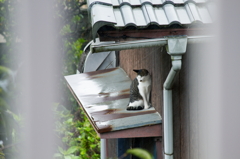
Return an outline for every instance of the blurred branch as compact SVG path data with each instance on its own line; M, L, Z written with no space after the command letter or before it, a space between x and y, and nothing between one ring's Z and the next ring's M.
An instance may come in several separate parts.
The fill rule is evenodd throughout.
M22 142L15 142L17 143L13 143L8 145L1 148L0 149L1 152L2 150L10 148L15 146L21 143Z

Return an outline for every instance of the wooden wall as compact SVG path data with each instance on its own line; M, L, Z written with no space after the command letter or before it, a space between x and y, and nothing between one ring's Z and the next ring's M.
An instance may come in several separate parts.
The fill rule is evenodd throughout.
M136 73L132 70L135 69L147 69L150 73L152 77L152 83L151 102L152 104L159 113L162 114L162 101L163 97L162 93L163 87L162 83L163 83L167 75L170 68L170 58L167 54L165 50L165 47L154 47L152 48L148 48L136 49L121 51L119 55L119 66L123 68L130 77L132 79L136 78Z
M201 78L199 74L201 65L204 65L204 60L201 60L202 52L201 45L189 45L186 53L183 57L182 69L178 75L173 87L173 94L174 136L174 159L200 159L204 158L204 154L200 152L200 144L204 144L202 140L199 139L199 135L202 139L204 134L200 134L200 129L205 129L204 123L200 123L199 118L200 118L199 111L201 111L203 116L204 111L199 104L199 100L198 92L199 88L203 87L200 83ZM166 52L165 47L155 47L153 48L147 48L130 50L120 51L119 56L119 64L127 73L131 79L135 78L136 74L131 70L135 69L139 69L143 68L148 69L152 76L152 81L153 85L151 98L152 104L158 112L162 115L163 97L163 84L171 67L171 61L170 57Z

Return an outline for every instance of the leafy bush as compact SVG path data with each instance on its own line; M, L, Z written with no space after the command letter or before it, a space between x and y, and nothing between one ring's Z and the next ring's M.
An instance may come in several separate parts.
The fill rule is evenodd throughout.
M140 158L141 159L152 159L152 156L147 150L139 148L135 148L131 149L128 149L126 153L127 154L131 154L135 156Z
M56 134L60 141L57 145L58 149L56 151L54 158L59 159L63 158L66 159L82 159L89 158L93 159L98 158L100 153L99 138L91 126L87 118L84 114L80 107L76 105L76 101L68 95L68 97L57 102L62 103L54 105L54 110L56 117ZM60 39L59 48L60 53L64 62L62 69L62 76L75 73L82 53L83 44L87 41L83 34L89 34L89 28L83 25L84 16L81 7L86 4L86 0L54 0L54 8L56 12L55 16L53 18L58 19L60 22L56 30L60 34L56 35L56 39ZM18 142L18 136L21 130L17 128L21 127L23 121L20 115L12 110L8 101L14 101L15 96L10 91L6 91L8 88L1 84L2 83L11 81L12 70L4 67L0 67L0 130L0 155L0 159L6 158L13 153L15 146ZM24 61L16 61L20 57L15 50L14 52L12 46L17 45L16 39L21 38L14 29L18 24L15 20L16 20L18 16L14 7L21 5L21 1L13 0L0 0L0 34L3 35L6 41L6 48L0 56L0 64L9 66L16 62L20 63ZM8 139L8 145L5 140L1 143L2 139ZM65 86L62 91L68 93ZM59 85L64 85L63 78ZM14 64L18 67L21 64ZM1 74L1 71L6 73ZM9 79L7 81L5 77Z
M17 151L16 147L15 147L19 142L20 137L19 136L19 131L23 124L22 121L22 117L16 113L17 110L13 108L11 104L12 100L16 99L16 93L14 88L13 90L14 84L15 86L14 79L14 72L8 68L3 66L0 66L0 159L8 158L12 158Z
M87 118L83 112L80 108L81 107L76 107L73 114L63 106L58 104L56 104L54 108L55 115L58 120L56 120L56 130L58 138L61 139L62 143L58 145L58 150L59 152L54 155L54 158L59 159L98 159L100 158L100 140L96 133L89 122Z
M58 138L62 141L58 145L58 149L56 155L55 153L54 158L59 159L90 159L96 159L100 158L100 140L96 133L92 127L84 113L76 103L75 99L70 95L65 86L62 91L66 94L64 98L60 103L55 105L54 110L56 117L56 131ZM57 7L56 18L59 18L61 20L61 24L58 29L59 31L59 36L61 40L60 49L63 53L64 57L64 63L62 71L62 75L67 75L76 73L79 62L80 57L82 53L83 46L87 41L83 35L84 32L88 32L89 28L83 25L89 20L84 17L81 7L87 4L85 0L55 0L56 6ZM64 82L63 80L62 84L65 85Z

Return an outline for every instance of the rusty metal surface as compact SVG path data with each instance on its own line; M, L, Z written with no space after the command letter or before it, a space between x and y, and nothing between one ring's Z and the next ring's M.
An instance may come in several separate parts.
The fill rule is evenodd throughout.
M128 103L129 99L129 90L131 81L123 69L119 68L115 68L111 69L103 70L98 71L66 76L65 77L70 89L74 95L76 99L83 108L95 129L98 133L102 133L119 130L127 129L137 127L152 125L161 123L162 119L159 113L153 108L147 110L133 111L126 111L126 107Z

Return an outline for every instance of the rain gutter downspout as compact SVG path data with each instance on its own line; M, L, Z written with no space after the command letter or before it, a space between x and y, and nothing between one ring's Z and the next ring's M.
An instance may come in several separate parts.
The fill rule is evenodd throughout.
M179 71L181 68L181 60L182 56L185 52L187 43L191 43L191 44L204 42L208 42L208 40L212 40L212 36L189 36L191 37L184 36L180 36L179 35L177 39L174 39L174 35L173 37L169 37L156 39L140 40L135 41L125 42L110 44L104 45L106 44L94 44L96 43L91 44L90 52L89 54L107 51L116 51L141 48L154 47L158 46L159 47L168 44L167 48L168 50L168 54L170 54L172 59L172 67L166 80L164 83L164 91L163 89L164 97L164 133L164 153L165 159L173 159L173 130L172 107L172 86L176 75ZM104 139L102 140L101 141L101 159L106 159L106 150L105 152L106 144L106 140ZM184 41L184 45L182 45L183 48L181 49L181 42ZM175 45L177 46L179 47L175 47Z
M164 115L163 113L164 118L163 122L164 130L164 159L173 159L173 120L172 99L172 88L174 80L178 72L180 71L182 63L181 58L182 60L182 55L186 52L187 42L187 36L174 36L168 38L168 44L166 48L167 51L170 56L171 54L172 63L172 67L164 83L163 88L164 86L163 93L163 103Z
M101 159L106 159L107 158L106 151L106 139L100 139L100 149L101 153L100 151Z

